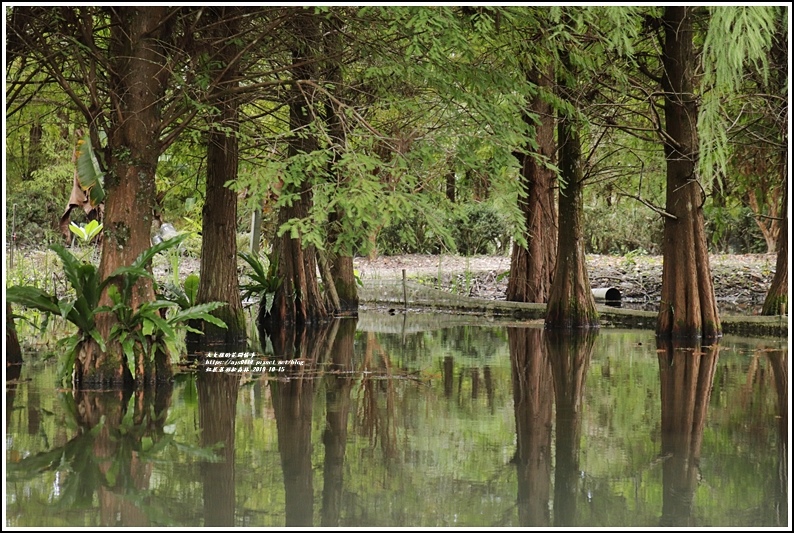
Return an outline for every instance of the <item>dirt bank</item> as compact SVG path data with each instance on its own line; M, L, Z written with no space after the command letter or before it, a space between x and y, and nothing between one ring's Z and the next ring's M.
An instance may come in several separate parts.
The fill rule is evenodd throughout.
M404 268L408 278L417 278L435 286L474 297L498 300L505 300L510 260L509 256L478 256L469 258L457 256L403 255L373 258L355 258L354 263L363 282L369 279L399 279ZM715 295L722 312L754 314L760 309L774 275L776 256L772 254L749 254L745 255L711 255L710 262L715 288ZM592 288L613 287L620 290L624 304L650 310L659 300L662 272L662 256L630 255L623 256L587 255L587 265Z
M408 277L460 294L493 300L505 300L510 260L509 256L485 256L465 257L450 255L401 255L372 258L358 257L353 260L363 282L380 279L400 279L404 268ZM754 314L760 309L774 275L776 256L772 254L750 254L746 255L711 255L710 261L715 287L715 295L723 313ZM592 288L615 287L621 291L624 304L649 310L658 302L661 285L662 256L630 255L623 256L587 255L587 265ZM58 278L60 285L65 286L59 262L52 252L46 253L42 250L17 250L17 266L9 275L9 283L18 283L23 277L29 284L32 278ZM154 259L154 274L160 280L171 280L172 276L170 259L162 254ZM199 258L182 256L178 261L179 275L182 279L192 273L199 273ZM239 272L244 273L250 267L238 259Z

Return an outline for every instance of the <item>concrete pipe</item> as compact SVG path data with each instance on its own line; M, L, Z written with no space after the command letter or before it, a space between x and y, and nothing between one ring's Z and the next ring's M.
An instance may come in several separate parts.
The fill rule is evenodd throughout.
M620 302L621 298L621 294L619 290L610 286L609 288L600 288L592 289L592 293L594 298L596 302L601 303L607 303Z

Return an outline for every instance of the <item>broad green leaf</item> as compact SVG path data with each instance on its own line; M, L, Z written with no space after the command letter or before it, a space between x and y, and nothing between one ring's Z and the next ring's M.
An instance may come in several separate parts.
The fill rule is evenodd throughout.
M117 286L113 285L109 285L107 292L108 296L115 305L114 308L115 310L115 306L125 305L123 304L121 295Z
M25 307L36 309L45 313L60 314L61 310L55 297L48 294L42 290L35 287L27 286L11 286L6 291L6 301L21 305Z
M174 324L185 323L191 320L200 319L213 324L226 330L227 325L221 320L208 313L227 304L223 302L208 302L210 303L200 304L184 310L181 310L168 319L169 324Z
M69 229L73 234L79 237L83 241L88 241L87 233L84 228L78 225L73 222L70 222Z
M74 302L69 301L65 299L58 300L58 306L60 310L62 318L67 318L67 317L74 307Z
M184 284L184 290L189 306L195 305L198 291L199 287L199 276L195 274L191 274L185 279Z
M90 138L88 134L83 139L78 140L77 155L77 166L78 180L82 189L88 192L92 207L96 206L104 200L105 195L102 182L104 176L98 169L95 160L95 156Z
M88 333L94 340L99 346L101 351L106 351L106 345L104 340L101 335L97 329L91 329Z

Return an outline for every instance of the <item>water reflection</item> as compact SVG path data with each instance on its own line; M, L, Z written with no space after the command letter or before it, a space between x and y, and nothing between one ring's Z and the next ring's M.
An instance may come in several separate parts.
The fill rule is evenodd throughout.
M692 509L695 491L698 486L700 474L699 466L704 428L718 356L718 344L703 346L698 342L674 341L658 337L657 348L660 374L662 423L661 442L661 455L664 460L663 473L663 503L660 526L689 527L695 526Z
M237 399L241 375L233 373L201 372L196 377L196 385L198 396L199 424L201 430L200 447L215 450L215 456L210 460L201 461L200 468L203 493L204 526L233 526L235 518L235 428Z
M284 480L286 526L312 526L314 511L312 452L312 418L314 409L315 385L320 363L328 359L339 327L338 320L309 328L285 328L269 335L276 357L283 359L300 358L304 364L287 366L285 371L278 379L270 382L273 404L278 431L278 444ZM262 340L269 337L263 329L260 333Z
M508 328L508 333L512 370L516 433L516 453L513 459L517 470L518 493L517 501L519 524L523 527L546 527L550 525L549 501L551 490L551 474L552 452L551 444L554 385L548 353L544 348L542 328Z
M778 436L778 467L775 488L775 515L776 521L774 525L779 527L788 525L788 413L789 406L788 399L788 373L787 352L780 350L768 350L767 354L773 373L774 388L777 396L777 412L776 416Z
M167 383L159 383L156 388L148 387L133 393L129 390L109 391L79 391L62 394L61 400L70 418L67 423L77 426L77 433L63 444L10 465L12 477L29 475L46 471L57 472L51 494L57 502L56 508L65 509L87 507L98 501L98 526L151 526L147 512L157 505L148 490L153 468L150 452L166 437L164 430L165 413L170 402L172 387Z
M586 328L579 331L566 331L549 330L544 332L546 349L551 365L554 382L554 394L556 410L556 417L554 503L554 526L571 526L575 522L580 474L579 462L582 400L587 371L594 343L598 330Z
M5 407L6 411L5 416L6 427L9 427L10 416L13 411L16 394L19 383L18 381L21 375L22 369L22 363L6 364L6 378Z
M512 366L517 445L515 460L517 469L519 522L521 526L571 526L575 524L580 478L579 461L582 401L587 372L597 330L567 331L543 330L535 328L508 328ZM552 406L555 411L553 522L549 512L551 477L551 464Z
M381 324L376 331L362 329L355 319L343 319L320 327L260 336L272 358L301 360L283 372L249 373L198 372L178 376L173 386L130 393L89 391L56 395L54 376L26 366L22 380L7 386L8 455L9 525L72 526L425 527L548 527L555 526L630 527L664 525L766 526L787 524L787 350L743 342L717 347L654 345L652 333L608 331L564 336L535 327L463 327L422 330L418 322ZM730 401L747 391L748 401Z
M321 527L337 527L341 525L345 463L348 421L351 403L351 393L354 383L352 370L354 357L356 320L346 319L339 322L337 334L333 340L333 345L324 378L326 393L326 422L322 437L325 454L323 466L323 480Z

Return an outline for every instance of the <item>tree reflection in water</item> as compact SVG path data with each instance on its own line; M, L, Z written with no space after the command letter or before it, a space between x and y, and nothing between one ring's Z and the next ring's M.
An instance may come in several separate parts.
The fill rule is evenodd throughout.
M355 381L351 371L353 366L356 319L344 319L339 321L337 333L333 339L333 345L324 376L326 392L326 425L322 437L325 450L323 481L321 527L340 527L344 478L344 465L347 437L347 429L351 400L351 391Z
M80 390L62 393L61 400L74 425L78 428L76 435L64 444L47 451L28 457L13 465L6 474L11 478L30 476L49 470L61 473L57 487L58 506L92 507L96 501L99 507L99 525L103 527L123 526L144 527L152 525L149 518L159 505L149 488L153 468L152 455L162 442L167 442L164 424L171 398L172 384L159 382L152 386L136 390L126 389L98 391L92 390Z
M727 347L717 364L716 348L660 346L657 354L652 336L600 331L598 337L559 335L532 326L421 333L357 331L355 318L268 338L277 359L299 358L304 365L285 366L286 372L253 374L203 373L177 375L172 408L170 387L132 391L58 392L61 396L31 395L31 385L45 392L55 373L7 383L6 402L14 411L8 433L7 488L14 500L7 507L12 525L36 523L47 526L214 526L394 527L611 526L734 524L787 525L787 510L787 352L783 344L748 343ZM701 442L704 480L697 484Z
M788 526L788 411L789 407L788 400L788 373L787 352L782 350L769 350L767 355L772 368L777 401L778 457L778 470L775 499L777 515L777 526Z
M312 446L312 419L315 385L319 362L327 359L338 327L338 320L303 328L285 328L273 331L270 336L275 356L279 359L301 359L304 365L288 365L284 372L279 372L278 378L270 381L272 398L278 433L278 447L281 458L285 491L285 526L313 526L314 501L313 486L313 472L311 460ZM261 339L265 339L266 333L262 332Z
M509 347L511 358L517 445L513 460L517 469L518 493L517 501L519 524L523 527L550 527L549 501L551 486L551 445L553 398L553 383L550 363L543 345L543 330L539 328L508 328Z
M667 527L694 527L692 509L694 494L699 482L699 464L704 428L718 356L718 344L702 346L698 340L673 340L657 337L657 351L660 371L661 393L661 416L662 434L661 455L664 459L663 474L663 501L660 525Z
M373 447L379 442L383 455L387 462L387 468L391 468L398 457L398 451L396 437L397 429L396 410L397 402L393 372L393 367L390 354L380 343L375 333L367 332L363 359L357 373L360 378L361 399L354 422L360 434L367 436Z
M591 329L558 331L535 328L508 328L512 368L517 440L517 448L514 460L517 468L519 524L523 527L544 527L552 525L549 514L549 497L551 489L551 459L552 409L555 404L555 452L553 518L553 526L570 526L575 522L578 492L581 415L581 405L587 371L597 332Z
M212 372L200 372L196 378L201 434L200 443L202 447L216 449L217 460L209 461L202 461L200 465L203 495L204 526L235 526L235 427L237 399L241 375L236 373ZM225 352L230 350L220 349Z
M581 423L581 407L587 371L598 329L585 328L580 330L544 330L545 344L548 358L551 364L554 381L554 393L556 409L554 502L554 526L572 526L576 516L577 491L580 477L579 458Z

